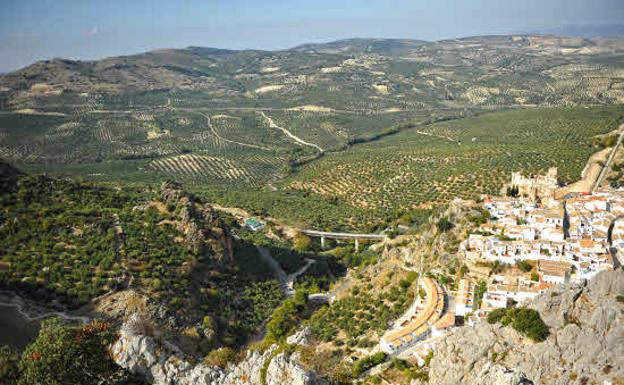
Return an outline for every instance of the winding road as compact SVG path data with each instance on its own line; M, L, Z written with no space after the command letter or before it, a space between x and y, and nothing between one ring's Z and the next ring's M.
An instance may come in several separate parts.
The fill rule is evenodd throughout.
M288 130L275 124L271 117L267 116L264 111L260 111L260 114L266 119L269 124L269 127L281 130L281 131L300 145L303 145L315 148L321 152L325 151L319 146L315 144L305 141L297 136L293 134Z
M251 144L234 141L223 137L215 130L211 122L210 116L202 112L199 112L202 116L206 118L208 127L212 134L217 138L222 141L242 146L267 151L272 151L271 149L264 147Z
M291 296L295 294L294 285L296 278L305 272L315 261L315 260L306 257L306 265L305 265L294 273L288 275L281 267L271 254L268 249L260 246L256 246L259 255L263 261L269 265L280 285L282 292L287 296Z
M436 137L442 139L444 139L450 141L454 143L459 143L458 141L453 139L450 137L442 135L438 135L431 133L419 130L416 130L416 133L427 136Z

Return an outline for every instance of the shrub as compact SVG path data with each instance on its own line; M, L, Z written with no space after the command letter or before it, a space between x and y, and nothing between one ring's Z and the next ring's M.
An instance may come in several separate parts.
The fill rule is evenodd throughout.
M512 327L517 331L527 336L533 340L538 342L543 341L547 338L550 333L547 326L541 318L539 313L533 309L523 308L516 309L509 309L513 313L511 316L512 320Z
M115 336L108 324L96 321L77 329L63 326L58 319L50 319L42 322L40 333L35 341L27 347L22 356L19 366L21 374L20 385L68 385L90 383L112 383L121 384L129 379L126 372L114 364L108 355L107 346L114 341Z
M490 324L495 324L501 321L503 317L507 314L507 309L501 308L503 309L496 309L490 312L487 317L487 322Z
M304 252L310 249L311 243L311 239L308 236L304 235L299 235L295 240L293 245L295 250L298 252Z
M386 357L386 353L382 352L379 352L372 355L358 360L355 364L353 368L353 377L359 377L362 373L371 368L385 361Z
M442 232L446 232L450 230L454 227L454 225L448 218L444 217L438 221L436 225L439 231Z
M533 266L528 262L523 260L518 260L516 261L516 265L521 271L526 272L528 272L532 270Z
M307 302L307 292L301 289L296 291L294 296L288 299L279 307L275 309L267 325L267 338L277 341L285 338L290 331L296 326L298 319L297 317L298 313L305 309Z
M515 330L536 342L544 341L550 334L548 327L541 318L539 312L532 309L524 308L512 308L508 309L497 309L488 314L487 320L491 325L499 322L504 326L511 325Z
M19 373L18 367L19 357L17 353L12 350L9 346L2 346L0 349L0 385L10 385L18 383Z
M428 382L429 380L429 373L416 367L414 367L410 369L409 373L409 377L410 379L419 380L424 382Z
M222 368L226 368L227 364L234 361L236 357L236 351L229 347L223 347L218 349L210 351L208 355L204 359L204 364L211 366L216 366Z
M484 280L480 280L477 287L476 292L477 301L480 307L484 295L487 290L487 284Z

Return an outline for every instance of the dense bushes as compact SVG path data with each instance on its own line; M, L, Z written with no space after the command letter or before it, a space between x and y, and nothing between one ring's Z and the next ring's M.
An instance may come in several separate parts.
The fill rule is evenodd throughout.
M211 366L216 366L222 368L226 368L227 364L234 361L237 354L235 350L231 348L227 347L223 347L218 349L212 350L204 359L204 364Z
M41 177L22 177L16 190L3 195L0 214L0 237L3 241L3 246L0 250L0 260L8 265L8 269L0 271L0 281L19 290L31 290L39 296L42 291L53 294L59 300L73 306L78 306L93 297L118 286L124 280L117 248L121 241L116 236L114 227L115 215L133 199L131 194L86 184L80 184L67 180L58 180Z
M441 232L445 232L451 230L454 226L454 225L448 218L444 217L438 221L436 225L439 231Z
M304 310L307 304L307 292L304 290L297 290L293 296L285 301L282 305L275 309L267 325L267 339L277 341L284 339L288 334L298 323L298 314Z
M511 325L515 330L524 335L537 342L544 341L550 334L548 327L541 318L538 312L532 309L524 308L511 308L507 309L497 309L488 314L487 322L491 324L500 323L504 326Z
M19 359L19 355L8 346L0 346L0 385L13 385L18 383L19 377L19 371L18 367Z
M398 317L407 309L414 299L415 294L411 287L411 283L417 277L413 274L408 276L397 285L389 286L386 290L375 292L366 287L362 288L357 286L352 289L352 295L335 301L330 307L323 307L315 312L309 321L312 332L319 340L327 342L332 340L336 343L346 343L352 347L360 343L371 333L382 333L387 329L390 322ZM336 339L341 331L348 337L346 341Z
M491 311L487 316L487 322L491 324L495 324L500 322L502 319L507 313L507 309L503 308L499 308L501 309L496 309Z
M242 241L234 241L234 260L220 264L217 253L207 247L200 250L191 246L177 226L180 220L175 204L161 205L153 190L115 189L63 179L22 176L16 187L1 193L0 218L0 288L14 290L44 301L58 301L74 308L104 293L132 285L148 294L185 322L199 323L204 315L214 318L213 332L221 343L233 346L244 344L249 336L256 333L283 299L280 288L266 264L259 262L255 245ZM295 260L292 267L297 267L301 261Z
M374 354L367 357L362 358L355 362L353 369L353 376L358 377L364 372L369 369L385 361L386 357L386 353L382 352L379 352Z
M429 367L429 362L432 357L432 352L425 358L425 363L422 368L416 365L413 365L406 361L401 359L393 358L391 362L391 368L400 371L404 377L410 380L415 380L428 381L429 377L428 372L425 367Z
M37 339L25 349L17 366L14 360L9 361L9 373L14 376L19 375L19 384L26 385L81 385L86 383L97 384L121 385L138 384L143 383L118 366L111 360L107 350L108 345L114 341L115 334L106 323L95 321L90 324L77 328L62 325L58 319L51 319L43 322ZM6 359L0 358L0 362L7 363Z

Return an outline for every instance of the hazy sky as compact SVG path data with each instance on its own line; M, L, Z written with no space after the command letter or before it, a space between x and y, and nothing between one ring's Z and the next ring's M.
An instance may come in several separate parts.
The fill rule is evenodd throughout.
M624 17L624 0L316 0L310 1L286 0L5 0L0 0L0 72L15 69L40 59L59 57L91 59L114 55L134 53L156 48L183 47L193 45L226 48L255 48L270 49L285 48L307 42L318 42L353 37L397 37L430 40L482 34L499 34L558 29L565 26L622 24Z

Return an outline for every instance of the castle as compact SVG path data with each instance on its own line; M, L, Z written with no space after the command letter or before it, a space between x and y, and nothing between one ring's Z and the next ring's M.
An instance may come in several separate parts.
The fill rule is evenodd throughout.
M543 199L554 198L555 192L559 186L558 181L558 171L557 167L551 167L545 175L529 175L528 177L524 177L520 172L513 172L512 174L511 183L504 187L504 193L512 190L517 190L517 195L524 196L534 199Z

